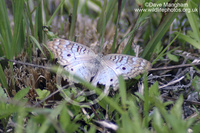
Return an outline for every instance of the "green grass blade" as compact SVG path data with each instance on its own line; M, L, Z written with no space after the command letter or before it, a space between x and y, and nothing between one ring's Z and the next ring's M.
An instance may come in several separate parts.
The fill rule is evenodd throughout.
M132 123L131 128L132 126L132 132L143 133L144 133L144 129L145 130L143 126L142 128L142 123L141 125L142 121L141 114L137 105L134 100L131 99L129 102L129 104L130 108L129 106L130 113L133 117L135 119L132 119Z
M28 26L27 30L29 30L30 27L30 31L33 36L34 34L34 28L33 24L34 26L32 18L32 13L30 8L32 4L33 3L30 4L31 1L25 1L25 6L26 4L25 8L26 6L25 11L25 16L28 18L26 20L28 21L26 22ZM28 31L27 33L29 33Z
M116 43L117 39L116 41L117 37L118 31L119 22L121 14L122 9L124 6L124 4L126 0L123 0L123 3L122 0L119 0L118 3L118 11L116 25L115 29L115 33L113 42L112 47L112 53L116 52L115 51Z
M104 30L106 30L102 28L105 22L105 26L112 17L111 16L116 6L117 2L117 0L109 1L108 0L108 4L106 0L104 0L104 3L101 14L100 13L100 17L97 24L97 32L100 33L100 37L102 37L103 33Z
M34 37L41 43L43 38L43 30L42 32L43 23L42 8L42 1L38 0L37 1L37 3L38 5L36 9L35 24L35 33Z
M107 23L110 19L114 9L115 9L116 5L118 1L116 0L111 0L113 1L108 1L108 3L105 13L106 11L106 25Z
M22 107L23 108L19 108L17 112L18 113L14 113L14 117L15 115L17 119L17 124L18 124L15 129L15 132L18 133L22 133L23 132L23 128L21 128L25 125L24 124L25 121L24 120L27 115L27 114L26 110Z
M171 41L169 45L168 44L166 48L165 46L165 48L157 57L152 63L152 65L155 64L158 59L162 56L163 56L164 52L167 51L167 50L176 39L180 34L178 33L175 38Z
M128 42L122 52L122 54L127 54L128 52L128 51L132 50L131 45L132 47L133 37L133 36L135 29L133 29L133 32L131 32Z
M23 49L21 47L22 43L24 43L23 37L20 37L24 35L23 31L24 32L22 25L23 27L23 14L24 4L24 0L18 0L16 1L15 2L15 3L13 7L14 11L14 31L12 45L12 52L9 53L11 57L15 55L20 51L22 51L19 49Z
M10 51L12 40L12 34L11 29L9 23L10 25L10 22L8 18L8 15L6 7L5 2L6 1L2 0L0 2L0 31L1 39L1 43L3 50L6 53L3 53L7 56L6 57L10 59L11 58L12 58L9 53Z
M35 44L36 44L36 45L40 50L45 57L46 57L44 52L38 41L36 40L37 39L32 36L30 36L31 41Z
M144 126L147 127L148 127L149 119L148 121L149 117L148 118L149 115L150 101L149 96L149 92L147 80L147 73L145 73L144 76Z
M74 0L73 11L72 16L72 20L70 26L70 38L69 36L70 40L73 40L75 28L76 25L77 13L79 0Z
M104 20L106 7L107 2L108 1L104 0L103 4L104 2L104 4L102 8L102 11L99 17L99 19L97 23L97 32L100 33L100 37L101 37L102 27L104 21L102 20Z
M49 2L48 4L49 1L45 0L43 0L43 4L44 16L46 20L49 20L50 19L49 8L49 4L48 6ZM61 3L62 3L62 2L61 1ZM62 15L62 14L61 13L61 15Z
M198 25L198 19L199 19L197 14L189 12L185 12L191 27L193 32L195 33L193 34L195 39L199 42L200 42L200 31ZM197 9L197 7L192 6L192 5L191 1L187 1L188 5L188 8L192 10ZM200 43L199 46L200 48Z
M132 43L134 38L132 37L134 37L134 33L138 27L142 25L142 23L143 25L145 21L145 17L142 18L144 19L138 19L132 31L127 34L121 41L119 44L121 44L121 43L126 37L130 36L128 42L122 52L122 54L127 54L128 52L128 51L132 50L131 45L132 47Z
M56 9L55 11L51 17L48 21L46 25L48 27L49 27L54 18L58 12L59 10L63 5L65 1L66 0L62 0L59 5Z
M19 100L23 99L28 92L29 92L30 88L31 87L26 87L28 88L24 88L17 92L15 96L14 97L15 100Z
M127 99L126 92L126 87L125 82L122 76L119 76L119 88L121 99L122 104L125 108L126 104L126 97Z
M179 13L177 12L173 13L168 13L165 17L161 24L160 25L152 38L149 42L144 50L143 55L142 53L142 57L148 60L149 60L152 54L158 43L162 38L164 35L168 30L171 24L176 17Z
M5 75L1 65L0 66L0 80L3 86L8 89L8 85L7 84Z
M181 39L189 43L195 47L195 48L200 49L200 42L199 42L196 40L195 40L189 36L187 35L185 35L181 33L180 32L179 36ZM177 33L179 32L174 32Z
M106 23L106 19L103 19L103 24L102 28L101 32L102 30L101 35L101 39L99 52L103 51L102 50L103 45L103 41L105 32Z

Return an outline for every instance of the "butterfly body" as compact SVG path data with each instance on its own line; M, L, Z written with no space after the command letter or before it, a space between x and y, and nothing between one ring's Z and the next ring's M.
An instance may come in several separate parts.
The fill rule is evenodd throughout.
M47 46L48 46L58 60L58 63L63 66L65 70L80 77L81 78L89 82L90 82L93 77L92 84L94 85L101 84L105 85L107 89L112 85L115 91L118 87L118 76L121 75L125 78L124 79L132 78L138 75L151 68L151 63L147 61L144 59L128 55L118 54L109 54L105 56L100 55L96 54L88 47L78 43L62 39L55 39L52 41L48 42Z

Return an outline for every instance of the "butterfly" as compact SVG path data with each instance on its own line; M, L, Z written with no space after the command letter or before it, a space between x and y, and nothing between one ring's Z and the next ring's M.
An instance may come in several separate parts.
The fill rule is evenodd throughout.
M96 54L88 47L82 44L81 44L67 40L61 39L53 39L53 41L49 41L47 44L48 48L51 50L54 55L54 57L58 58L58 63L62 66L63 66L65 70L72 74L74 74L79 77L88 82L91 82L95 87L98 83L99 84L105 85L105 88L104 92L107 93L110 86L112 86L115 91L119 88L118 78L121 74L125 80L128 79L133 78L138 75L144 72L149 70L151 67L151 63L148 61L144 59L128 55L120 54L109 54L104 56L102 55Z

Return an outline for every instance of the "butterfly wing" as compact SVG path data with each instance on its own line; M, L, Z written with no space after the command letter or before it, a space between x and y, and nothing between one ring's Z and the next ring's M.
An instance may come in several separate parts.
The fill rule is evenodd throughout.
M99 83L99 84L103 84L108 87L112 85L115 91L118 87L118 76L121 75L122 75L124 79L132 78L138 75L151 68L151 63L144 59L132 56L120 54L110 54L103 57L102 56L101 66L92 82L94 86L95 85Z
M49 41L47 44L48 48L50 49L56 58L58 58L58 63L63 66L65 70L66 70L72 74L75 74L81 78L87 81L90 81L91 77L92 77L96 74L97 70L97 69L94 64L98 64L97 60L95 58L97 55L89 48L88 47L78 43L62 39L54 39L53 41Z
M115 70L116 75L121 75L125 78L124 79L132 78L142 73L151 68L151 64L150 62L146 60L141 58L128 55L118 54L110 54L103 57L104 63L106 63L108 67L110 67L114 72Z

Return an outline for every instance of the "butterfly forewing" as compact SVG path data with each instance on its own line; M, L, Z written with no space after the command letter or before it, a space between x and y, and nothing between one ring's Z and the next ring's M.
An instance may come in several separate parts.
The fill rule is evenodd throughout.
M103 57L101 63L101 67L98 71L95 77L92 82L93 84L94 85L99 84L103 84L107 87L112 85L114 90L117 90L118 86L118 76L121 75L125 78L124 79L132 78L138 75L151 68L151 63L147 61L144 59L132 56L119 54L110 54Z
M122 75L125 79L132 78L138 75L139 74L143 73L145 71L150 69L151 67L151 63L148 61L144 59L128 55L118 54L110 54L103 57L104 62L106 62L106 63L112 70L116 72L117 76Z
M90 60L90 59L95 57L96 55L91 49L86 46L83 45L78 43L62 39L54 39L53 41L49 41L47 44L48 48L52 51L55 57L59 59L61 65L71 64L71 63L84 60Z
M63 66L65 70L66 70L72 74L74 74L87 81L90 81L91 77L92 77L96 74L97 70L97 66L96 68L95 65L98 65L95 58L97 55L89 48L88 47L81 44L77 43L62 39L55 39L52 41L48 42L47 46L53 53L56 58L58 58L58 60L59 64Z

